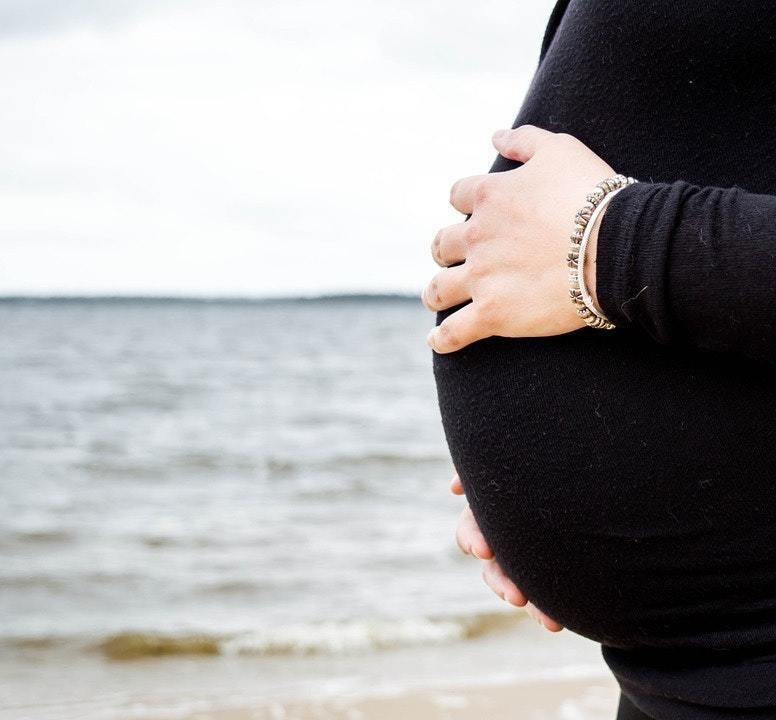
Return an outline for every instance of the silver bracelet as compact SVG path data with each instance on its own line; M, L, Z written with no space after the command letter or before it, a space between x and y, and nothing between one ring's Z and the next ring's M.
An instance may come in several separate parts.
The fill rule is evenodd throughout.
M595 208L584 230L582 239L579 245L579 253L577 273L580 292L585 306L594 314L613 327L614 326L603 313L603 312L596 307L586 285L585 278L585 265L587 258L587 247L589 239L596 221L612 198L624 189L625 186L621 186L605 195Z
M585 205L577 211L574 220L575 225L571 238L571 246L567 259L570 287L569 294L578 314L588 326L599 329L614 329L615 325L601 312L595 307L584 283L584 272L585 252L590 234L596 219L613 196L628 185L638 182L635 178L617 174L598 183L587 197Z

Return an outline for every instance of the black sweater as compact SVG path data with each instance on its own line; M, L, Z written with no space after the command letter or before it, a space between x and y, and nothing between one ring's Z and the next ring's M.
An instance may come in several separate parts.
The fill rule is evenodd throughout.
M535 76L513 126L527 123L576 136L619 172L641 180L613 198L602 221L598 239L596 288L601 306L619 328L610 332L586 328L553 338L490 338L448 355L433 355L439 403L449 448L476 517L503 568L536 605L570 629L602 643L604 656L625 692L642 710L661 720L741 717L776 719L776 292L776 107L776 4L757 0L720 1L559 0L550 18ZM490 171L510 170L520 164L498 157Z

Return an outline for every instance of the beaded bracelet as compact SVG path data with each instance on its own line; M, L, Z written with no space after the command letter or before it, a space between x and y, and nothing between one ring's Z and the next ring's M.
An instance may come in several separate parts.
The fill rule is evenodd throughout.
M584 272L585 252L590 233L597 217L614 195L628 185L638 182L635 178L617 174L598 183L586 197L586 203L577 212L574 218L575 227L571 235L571 247L567 257L567 264L569 268L570 296L578 314L588 326L599 329L612 329L616 327L608 318L595 307L584 283Z

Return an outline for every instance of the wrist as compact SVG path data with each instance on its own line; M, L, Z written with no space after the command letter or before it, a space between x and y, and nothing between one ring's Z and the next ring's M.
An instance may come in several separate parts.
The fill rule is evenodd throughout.
M596 289L596 270L597 248L597 241L599 229L603 218L609 207L605 207L598 215L595 219L588 240L585 254L584 271L584 280L586 287L595 307L599 312L603 312L598 301Z
M577 313L589 327L608 330L614 329L615 325L607 319L599 305L595 286L596 280L597 242L603 215L608 204L616 194L629 185L639 182L634 178L619 174L598 183L586 197L586 202L575 214L575 225L571 238L571 244L567 259L570 286L569 291L572 302L577 308ZM590 250L590 241L595 229L593 250Z

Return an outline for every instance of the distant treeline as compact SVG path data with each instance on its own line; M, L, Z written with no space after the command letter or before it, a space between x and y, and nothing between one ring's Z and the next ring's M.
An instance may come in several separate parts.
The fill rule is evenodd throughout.
M361 302L397 302L420 303L419 295L398 293L392 294L368 293L355 293L351 294L332 294L301 296L255 297L218 297L172 296L0 296L0 304L45 304L105 303L126 304L130 303L167 304L177 303L228 304L258 304L342 302L352 303Z

